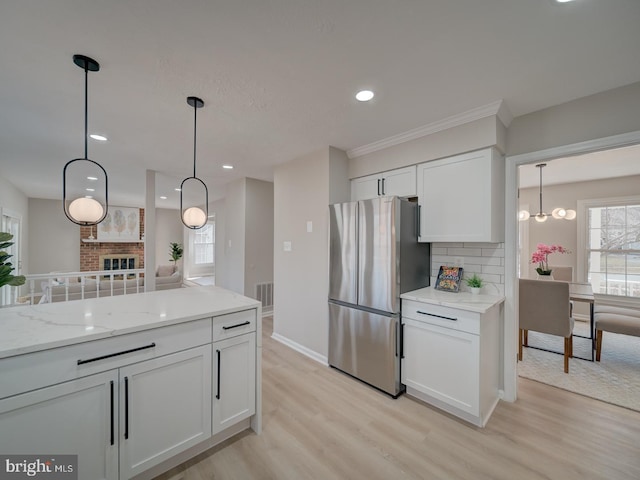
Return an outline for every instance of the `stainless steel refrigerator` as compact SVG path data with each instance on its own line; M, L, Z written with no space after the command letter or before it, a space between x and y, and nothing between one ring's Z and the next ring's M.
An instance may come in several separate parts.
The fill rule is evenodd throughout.
M400 381L400 360L402 343L400 327L400 293L429 286L430 270L430 244L417 242L419 220L417 204L395 197L379 197L374 199L330 205L330 276L329 299L329 364L395 397L403 391Z

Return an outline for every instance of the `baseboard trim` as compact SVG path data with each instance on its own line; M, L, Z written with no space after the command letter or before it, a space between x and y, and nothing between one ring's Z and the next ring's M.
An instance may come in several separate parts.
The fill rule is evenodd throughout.
M271 338L296 351L312 359L313 360L322 364L325 366L328 366L328 358L288 338L276 333L271 334Z

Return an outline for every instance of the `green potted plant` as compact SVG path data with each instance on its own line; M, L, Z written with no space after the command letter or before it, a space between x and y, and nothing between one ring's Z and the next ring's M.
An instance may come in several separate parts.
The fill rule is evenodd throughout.
M170 245L170 260L174 262L174 270L177 271L177 261L181 259L183 255L183 246L180 244L175 242L171 242Z
M14 243L10 241L14 236L6 232L0 232L0 288L5 285L18 286L25 284L25 277L21 275L17 276L12 275L12 271L14 270L12 263L6 261L13 256L8 254L6 250L9 247Z
M470 289L472 294L477 294L481 291L480 290L483 285L483 281L478 275L474 273L472 277L466 278L466 283L467 285Z

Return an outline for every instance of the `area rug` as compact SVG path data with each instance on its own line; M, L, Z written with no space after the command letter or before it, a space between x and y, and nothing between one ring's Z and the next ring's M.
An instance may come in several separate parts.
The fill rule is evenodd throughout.
M518 364L519 376L560 388L640 412L640 338L604 332L601 362L593 362L572 358L569 365L569 374L563 372L563 356L531 348L523 347L523 361ZM559 352L563 352L563 338L529 331L529 345ZM574 355L590 358L590 340L574 336ZM587 335L588 331L588 322L576 322L574 333Z

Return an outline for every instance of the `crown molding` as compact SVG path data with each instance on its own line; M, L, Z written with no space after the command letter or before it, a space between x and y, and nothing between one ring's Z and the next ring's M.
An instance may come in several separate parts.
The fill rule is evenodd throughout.
M489 104L458 114L443 119L375 142L348 150L347 154L350 159L355 158L403 143L442 131L458 126L491 116L497 116L504 125L508 127L513 118L506 105L504 100L499 100Z

